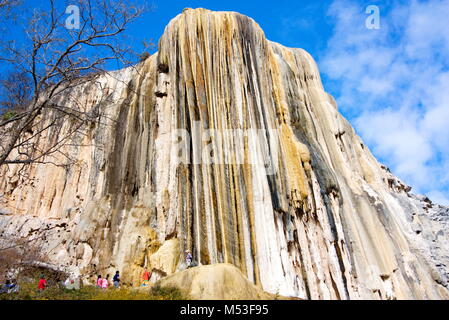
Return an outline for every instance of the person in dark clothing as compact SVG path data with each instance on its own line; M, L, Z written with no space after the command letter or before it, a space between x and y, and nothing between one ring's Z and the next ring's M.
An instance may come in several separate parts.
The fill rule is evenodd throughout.
M1 285L0 293L6 293L10 290L11 286L10 280L6 280L4 285L2 287Z
M114 287L117 288L119 287L120 283L120 278L119 271L116 271L116 272L113 278Z
M11 282L9 291L7 292L10 293L15 293L19 292L19 286L16 279L13 279Z
M186 255L186 262L187 268L188 268L192 267L192 263L193 257L189 250L187 250L185 251Z

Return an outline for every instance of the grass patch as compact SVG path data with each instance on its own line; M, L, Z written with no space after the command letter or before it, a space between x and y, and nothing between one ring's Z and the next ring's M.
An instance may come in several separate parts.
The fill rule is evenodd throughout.
M175 287L162 287L158 284L157 284L150 289L150 294L153 298L153 300L188 300L187 295L184 294L179 288Z
M126 287L117 289L112 287L107 289L103 289L92 286L85 286L78 290L69 290L56 285L51 286L43 291L38 291L37 286L38 280L19 282L20 288L19 293L0 294L0 300L189 300L188 296L183 293L179 288L171 287L163 287L156 285L150 289L146 289Z

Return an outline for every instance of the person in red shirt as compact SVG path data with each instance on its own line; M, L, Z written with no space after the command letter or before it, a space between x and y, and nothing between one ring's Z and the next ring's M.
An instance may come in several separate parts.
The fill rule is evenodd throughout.
M150 281L151 274L148 270L146 267L142 275L142 279L143 281L142 286L147 286L149 283L149 279Z
M41 275L38 285L38 289L41 290L45 290L46 286L47 288L47 283L45 279L45 276L43 275Z

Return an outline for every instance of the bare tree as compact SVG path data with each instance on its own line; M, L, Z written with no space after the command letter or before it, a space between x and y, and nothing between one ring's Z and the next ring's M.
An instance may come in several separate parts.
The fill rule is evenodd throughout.
M1 97L0 104L0 108L9 111L11 116L16 113L20 113L26 109L30 102L30 95L32 88L31 80L26 73L22 72L10 72L5 79L0 79L0 86L3 90Z
M66 8L56 5L54 0L48 0L48 7L33 10L25 34L24 41L0 41L0 62L5 63L5 69L15 72L1 82L6 101L2 101L3 108L15 111L0 119L0 165L16 164L49 163L45 158L61 151L61 147L87 123L96 121L99 115L95 110L87 110L78 104L77 97L69 93L76 87L93 80L112 62L116 62L118 66L132 65L134 56L128 47L124 46L124 32L132 21L141 15L144 8L131 5L130 1L112 0L85 0L71 1L67 15ZM74 120L77 125L63 134L57 127L68 120ZM0 7L20 7L20 2L15 0L0 0ZM37 143L44 134L50 140L45 145Z
M30 241L27 239L12 236L7 238L2 238L3 242L7 241L8 245L0 246L0 275L16 279L17 272L22 272L30 270L43 263L46 263L46 259L42 253L40 243L35 241Z
M5 8L9 9L11 6L15 5L20 1L16 0L0 0L0 9L4 9Z
M4 276L17 278L16 275L26 274L38 268L51 266L44 252L42 245L46 238L55 234L60 228L63 228L67 225L63 224L61 225L49 226L36 229L30 229L27 235L7 234L3 230L0 235L0 274Z

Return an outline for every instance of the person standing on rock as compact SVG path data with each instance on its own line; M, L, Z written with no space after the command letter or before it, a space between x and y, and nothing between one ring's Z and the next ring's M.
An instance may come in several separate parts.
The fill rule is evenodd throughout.
M117 288L119 287L120 283L120 278L119 271L116 271L116 272L113 278L114 287Z
M187 250L185 251L186 255L186 262L187 268L190 268L191 267L193 258L189 250Z

